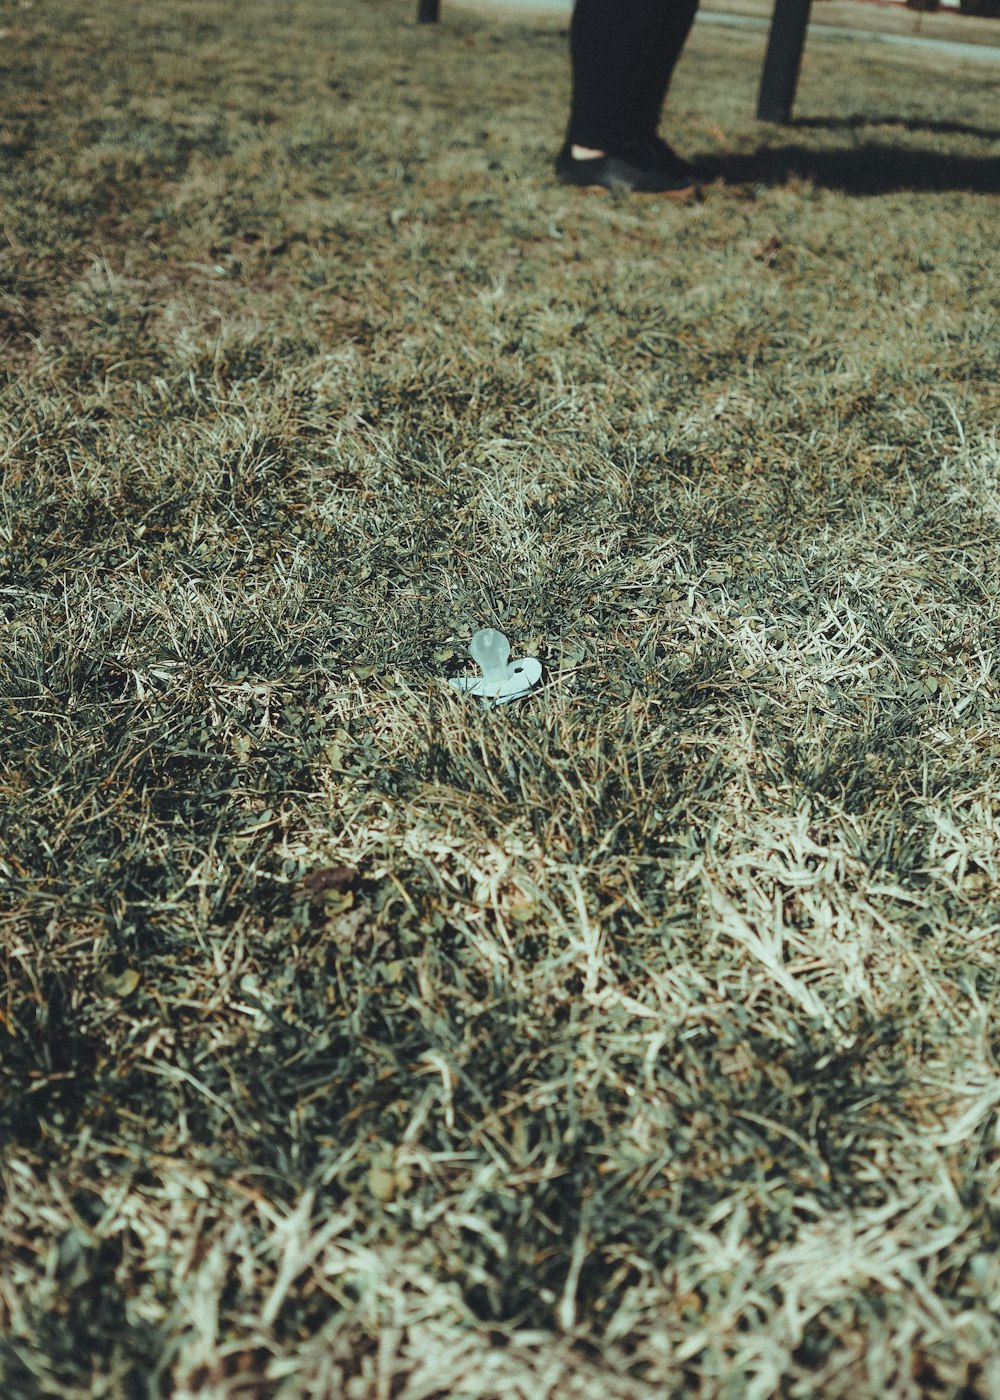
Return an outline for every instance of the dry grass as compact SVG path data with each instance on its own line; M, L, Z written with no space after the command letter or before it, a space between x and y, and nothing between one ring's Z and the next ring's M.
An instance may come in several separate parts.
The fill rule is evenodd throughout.
M996 1029L1000 792L995 109L992 68L811 40L795 128L759 129L752 118L761 36L698 28L675 87L671 136L725 177L696 208L578 197L549 181L567 96L565 34L456 14L429 30L396 0L140 6L23 4L3 36L2 455L2 922L0 926L0 1389L5 1399L377 1400L1000 1396L1000 1093ZM498 626L546 667L540 691L505 710L483 711L447 686L478 627Z

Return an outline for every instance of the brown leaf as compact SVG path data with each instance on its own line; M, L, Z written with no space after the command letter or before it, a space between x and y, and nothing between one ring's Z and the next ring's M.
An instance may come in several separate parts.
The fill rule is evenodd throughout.
M308 898L312 899L331 891L343 892L351 888L358 878L357 870L344 864L314 870L305 875L300 882L300 890Z

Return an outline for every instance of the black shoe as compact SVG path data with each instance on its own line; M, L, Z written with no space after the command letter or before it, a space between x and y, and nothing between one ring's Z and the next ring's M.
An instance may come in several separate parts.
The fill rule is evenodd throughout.
M627 190L641 193L659 193L675 198L690 198L696 194L700 173L695 166L680 157L661 138L652 138L646 141L621 143L601 157L578 160L571 155L571 144L567 142L556 158L555 171L562 182L590 189Z
M705 171L678 155L668 143L658 136L649 141L642 143L640 149L647 152L655 162L657 168L678 179L685 179L694 184L706 181L709 177Z

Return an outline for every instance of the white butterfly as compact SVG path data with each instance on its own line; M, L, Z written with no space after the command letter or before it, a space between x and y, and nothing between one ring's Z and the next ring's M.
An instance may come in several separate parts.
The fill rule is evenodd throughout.
M510 663L510 645L506 636L492 627L476 631L471 640L468 652L483 671L482 677L454 677L448 683L457 690L480 698L485 705L493 707L526 696L541 678L542 668L536 657L526 657Z

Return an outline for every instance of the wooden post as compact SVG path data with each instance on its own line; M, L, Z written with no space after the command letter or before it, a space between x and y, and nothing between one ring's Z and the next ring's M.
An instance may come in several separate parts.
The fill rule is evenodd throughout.
M418 24L438 22L440 9L440 0L418 0L417 19Z
M791 116L809 17L811 0L775 0L768 45L762 74L757 111L757 120L781 123L787 123Z

